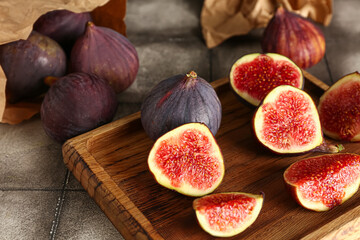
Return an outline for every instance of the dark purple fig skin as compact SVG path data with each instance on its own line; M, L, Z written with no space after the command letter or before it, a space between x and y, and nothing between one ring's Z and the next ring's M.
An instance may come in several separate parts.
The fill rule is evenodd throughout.
M40 110L42 124L45 131L50 137L61 143L68 139L93 129L108 122L112 121L118 105L116 95L114 91L106 81L97 76L84 73L72 73L60 78L54 83L46 94Z
M197 122L204 123L210 130L214 136L217 132L220 126L222 115L222 107L219 99L213 87L205 80L197 76L195 72L177 75L164 80L157 84L150 92L143 102L141 108L141 120L144 130L151 139L155 140L167 132L177 127L186 123Z
M138 72L139 64L138 56L135 48L128 39L119 33L109 28L97 26L90 22L89 21L85 34L77 40L71 52L70 67L72 72L83 72L95 74L106 80L114 89L118 94L128 88L134 81Z
M60 45L53 40L37 32L33 31L30 35L27 40L20 40L2 45L0 47L0 64L3 69L7 79L6 86L6 90L9 102L14 103L27 98L34 97L46 91L47 87L43 81L45 77L50 76L60 77L66 74L66 56Z
M34 30L47 36L53 39L58 42L61 46L67 50L71 51L72 46L79 37L85 33L86 27L87 22L92 21L91 16L89 12L77 13L67 10L53 10L39 17L33 26Z

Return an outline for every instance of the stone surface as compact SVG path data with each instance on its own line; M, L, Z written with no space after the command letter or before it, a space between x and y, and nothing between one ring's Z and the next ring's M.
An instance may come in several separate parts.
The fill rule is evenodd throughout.
M5 240L18 240L49 239L52 222L54 219L55 208L57 200L60 195L59 191L0 191L0 197L1 201L0 208L0 239Z
M67 240L98 239L100 240L123 239L120 234L93 200L89 196L86 192L67 191L65 194L65 199L60 219L58 228L56 232L56 239Z

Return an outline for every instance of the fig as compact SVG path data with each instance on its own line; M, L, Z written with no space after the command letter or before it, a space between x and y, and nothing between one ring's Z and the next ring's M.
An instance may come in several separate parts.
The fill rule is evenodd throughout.
M109 28L96 26L91 22L89 22L84 35L77 39L71 52L70 67L72 72L82 72L95 74L104 79L114 88L118 94L128 88L134 81L138 72L139 64L138 56L135 48L129 40L121 34Z
M166 79L158 83L149 93L143 102L141 108L141 120L144 130L151 139L155 140L162 135L171 130L185 123L196 122L205 123L215 137L220 126L222 115L222 109L220 101L213 87L205 80L197 75L193 70L187 74L180 74Z
M360 155L347 153L339 153L337 154L328 154L307 158L299 161L289 166L284 173L283 177L287 186L295 200L303 207L315 211L326 211L336 206L341 204L352 196L358 190L360 182Z
M257 138L264 146L277 153L300 153L309 151L322 144L323 139L319 116L315 104L310 96L304 91L289 85L282 85L273 89L265 98L255 113L253 121L254 131Z
M318 106L318 110L323 131L326 136L338 140L350 141L355 142L360 141L360 75L358 72L354 72L343 77L330 87L320 98Z
M182 194L190 196L200 196L208 194L215 190L222 181L225 171L222 154L218 145L215 139L207 126L201 123L187 123L176 128L168 132L159 138L154 144L148 156L148 163L149 169L159 184L169 189L172 189Z
M321 30L309 20L299 15L288 11L281 6L280 6L273 17L269 22L264 31L261 44L263 52L272 52L281 54L291 59L301 68L305 69L315 65L324 57L325 51L325 39Z
M304 78L301 69L293 62L288 58L279 54L273 53L262 54L258 53L254 53L252 54L244 55L233 64L230 73L230 84L232 89L240 98L245 100L252 105L258 106L267 94L274 88L281 85L290 85L302 89L304 84Z
M255 222L262 208L264 195L259 195L237 192L229 192L227 193L217 193L205 196L194 200L193 203L193 207L196 213L197 219L201 227L212 236L219 237L230 237L238 234L242 232Z
M68 10L63 9L61 10L54 10L46 13L39 17L36 21L33 26L33 30L38 32L51 38L59 43L66 50L70 51L77 38L84 34L86 27L87 22L92 21L91 16L89 12L76 13Z
M72 73L58 79L50 88L46 94L42 103L40 112L42 124L45 131L51 138L61 143L68 139L95 128L111 121L116 113L117 105L117 98L115 92L106 81L95 75L83 73Z
M7 79L6 86L6 91L8 100L10 103L14 103L24 99L34 97L46 91L47 88L43 81L46 76L54 76L59 77L65 75L66 69L66 57L64 52L60 46L53 40L37 32L33 31L26 40L19 40L5 44L0 46L0 63Z

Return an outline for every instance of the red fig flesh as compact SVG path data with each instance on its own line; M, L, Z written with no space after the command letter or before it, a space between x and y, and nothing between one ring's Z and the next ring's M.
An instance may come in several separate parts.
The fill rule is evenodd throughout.
M344 153L337 154L328 154L304 159L293 164L284 172L284 180L291 191L292 195L299 204L308 209L316 211L325 211L341 204L348 199L358 190L360 182L360 155Z
M183 124L193 122L200 122L206 124L214 136L216 134L220 126L222 115L222 107L219 99L213 87L205 80L200 77L193 71L186 74L181 74L166 79L162 81L153 88L143 102L141 108L141 121L145 131L151 139L155 140L162 135L171 130Z
M325 51L325 39L321 30L310 21L294 13L288 11L282 7L279 7L274 16L270 21L265 29L262 41L262 48L264 52L272 52L281 54L291 59L300 67L306 69L316 64L324 57Z
M349 74L341 78L326 91L321 97L318 106L318 110L324 134L334 139L340 140L351 141L355 142L360 141L360 74L357 72Z
M117 93L121 92L128 88L134 81L138 72L139 64L138 56L135 48L128 39L121 34L109 28L96 26L91 22L88 22L85 34L77 40L71 52L71 72L83 72L97 75L105 80L114 88Z
M263 145L273 151L279 153L299 153L309 151L322 144L323 140L320 122L316 107L311 97L304 91L288 85L283 85L275 88L266 96L263 102L256 111L253 122L256 136Z
M263 195L256 195L247 193L235 192L230 192L228 193L218 193L205 196L194 200L193 205L200 226L207 232L213 236L220 237L228 237L236 235L242 232L252 224L257 219L263 204Z
M224 165L222 155L219 147L210 131L206 125L199 123L188 123L172 130L162 136L156 141L151 150L148 159L148 165L151 172L159 184L167 188L175 190L185 195L194 196L201 196L209 193L215 190L222 180L224 175Z
M300 68L288 58L278 54L273 53L263 54L256 53L246 55L237 60L232 66L230 74L230 84L235 93L254 106L258 106L260 103L269 92L276 87L282 85L290 85L299 88L303 88L304 81L302 72Z

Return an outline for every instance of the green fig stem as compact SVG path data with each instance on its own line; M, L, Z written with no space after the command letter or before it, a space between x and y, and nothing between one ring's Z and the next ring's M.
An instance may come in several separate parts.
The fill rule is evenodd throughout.
M196 72L192 70L193 71L191 71L185 75L189 78L193 78L193 79L197 78L197 73Z
M330 144L323 142L322 144L314 149L314 152L331 153L336 153L340 152L346 148L341 144L336 145L332 144Z

